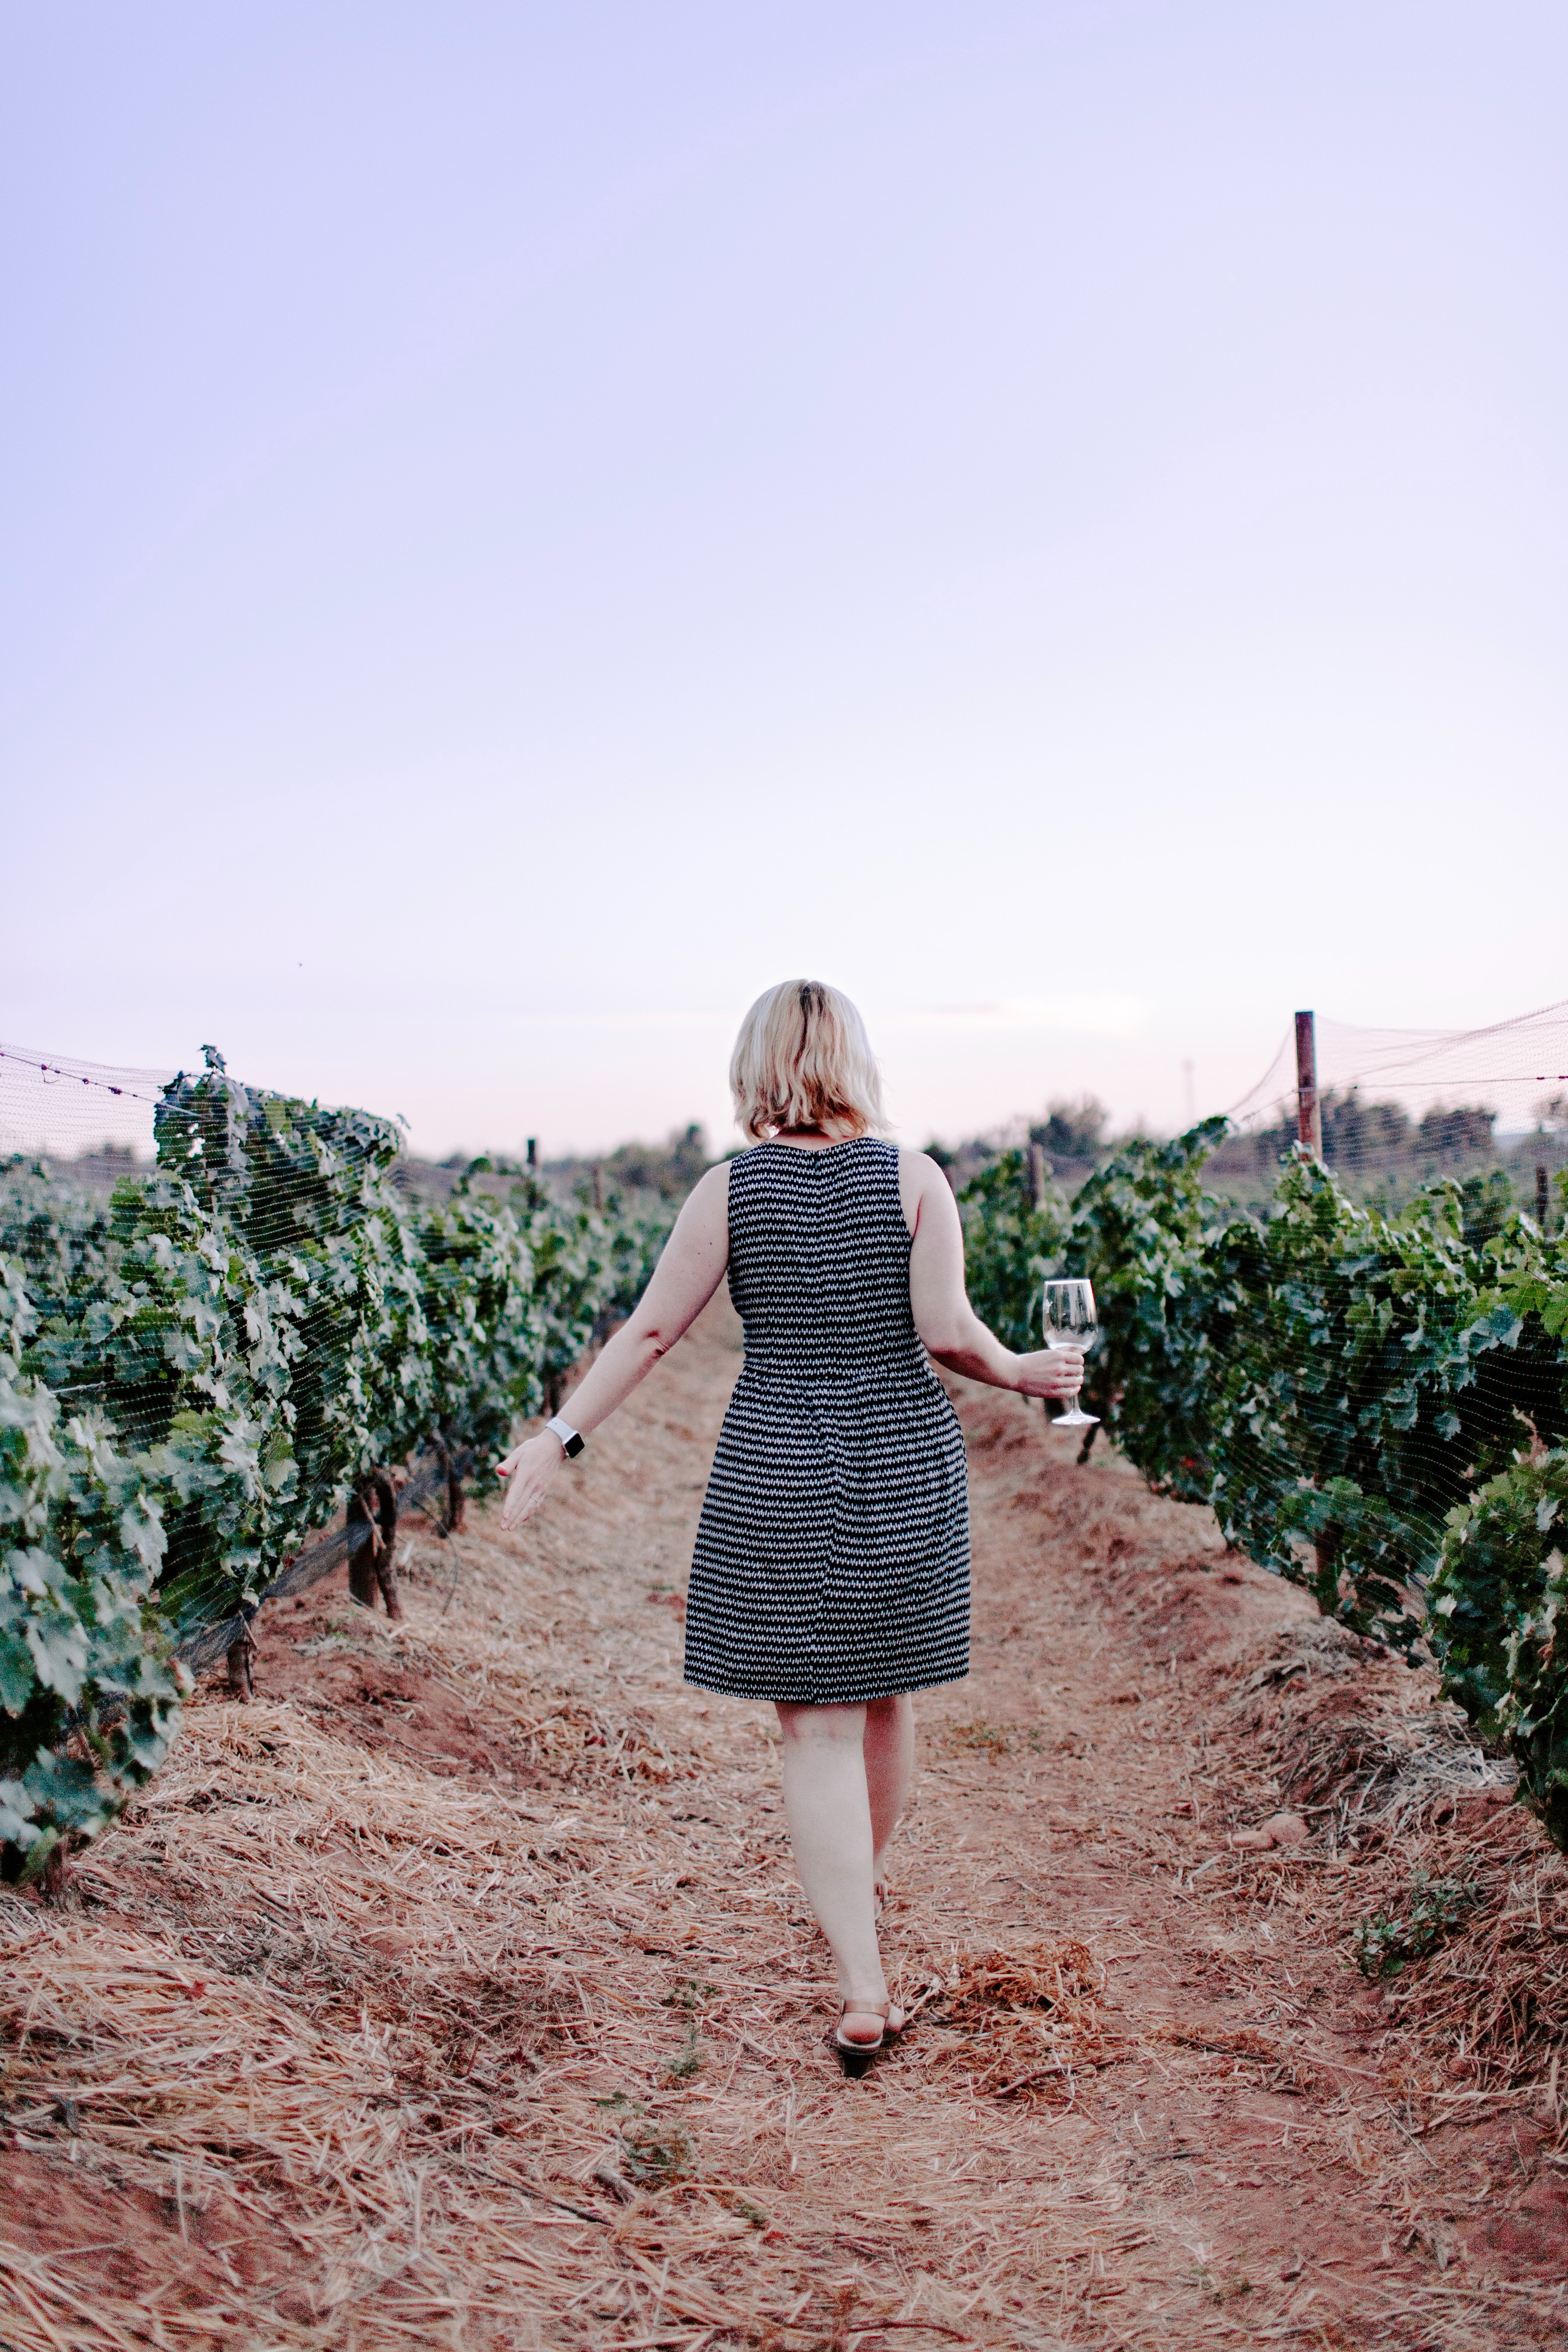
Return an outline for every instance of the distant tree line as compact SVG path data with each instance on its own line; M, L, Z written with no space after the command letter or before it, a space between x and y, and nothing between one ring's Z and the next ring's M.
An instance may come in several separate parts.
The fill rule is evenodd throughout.
M609 1193L656 1196L664 1202L682 1202L715 1159L703 1124L693 1121L670 1132L663 1145L631 1140L599 1157L572 1156L546 1162L542 1172L553 1191L567 1197L593 1197L599 1201Z

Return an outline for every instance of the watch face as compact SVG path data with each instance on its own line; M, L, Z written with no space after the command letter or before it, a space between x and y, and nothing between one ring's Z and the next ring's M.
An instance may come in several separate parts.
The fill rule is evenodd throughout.
M581 1433L574 1433L571 1436L563 1441L563 1449L567 1457L574 1458L584 1450L584 1441Z

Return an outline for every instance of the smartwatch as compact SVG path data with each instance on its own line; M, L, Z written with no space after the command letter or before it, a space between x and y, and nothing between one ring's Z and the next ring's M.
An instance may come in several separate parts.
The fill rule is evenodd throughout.
M561 1442L565 1456L570 1459L581 1454L584 1446L585 1439L562 1415L555 1415L545 1425Z

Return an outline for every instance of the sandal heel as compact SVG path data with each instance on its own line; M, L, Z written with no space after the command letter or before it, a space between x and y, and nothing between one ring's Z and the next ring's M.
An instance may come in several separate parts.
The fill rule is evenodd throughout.
M847 2000L841 2002L838 2022L829 2039L847 2076L856 2080L864 2075L877 2057L900 2038L906 2021L903 2012L900 2011L898 2025L892 2025L893 2005L890 2000L876 2002ZM841 2021L848 2013L876 2015L883 2019L882 2030L874 2042L857 2041L844 2036Z

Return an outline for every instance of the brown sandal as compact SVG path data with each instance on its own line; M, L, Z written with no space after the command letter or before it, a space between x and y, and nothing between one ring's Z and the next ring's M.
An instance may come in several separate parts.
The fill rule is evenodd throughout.
M837 2022L831 2039L846 2074L856 2077L864 2074L876 2057L902 2033L906 2021L904 2011L897 2010L898 2023L894 2024L895 2005L889 1999L878 2002L850 2000L841 2001ZM876 2015L883 2019L882 2030L875 2042L864 2042L845 2036L842 2024L843 2018L849 2013Z

